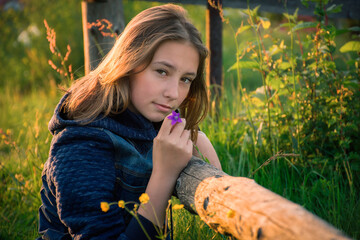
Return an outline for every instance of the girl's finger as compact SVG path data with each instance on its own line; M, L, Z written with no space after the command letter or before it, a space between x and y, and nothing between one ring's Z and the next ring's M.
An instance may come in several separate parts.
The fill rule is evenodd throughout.
M190 139L190 131L188 130L184 130L181 135L180 138L186 140L186 141Z
M160 134L168 135L173 133L174 129L178 129L175 131L175 135L180 136L185 127L186 120L184 119L186 118L181 118L181 122L178 122L174 123L173 120L168 118L171 114L167 115L169 116L166 116L159 131L159 135Z
M173 125L172 126L170 132L170 134L174 136L174 137L178 137L180 138L185 128L185 126L186 120L183 118L181 118L182 122L178 122Z
M172 129L172 120L168 118L172 113L168 115L167 115L163 121L162 125L161 126L158 134L160 134L169 135Z

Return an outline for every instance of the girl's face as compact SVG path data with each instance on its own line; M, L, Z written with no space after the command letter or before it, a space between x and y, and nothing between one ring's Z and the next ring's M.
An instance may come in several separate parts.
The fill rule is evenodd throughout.
M186 97L190 89L191 82L196 78L199 61L199 55L196 49L190 42L166 41L160 45L155 53L151 62L143 71L133 75L130 79L130 97L131 101L129 107L131 111L142 114L144 117L153 122L157 122L161 121L172 111L179 107ZM139 69L138 67L135 72Z

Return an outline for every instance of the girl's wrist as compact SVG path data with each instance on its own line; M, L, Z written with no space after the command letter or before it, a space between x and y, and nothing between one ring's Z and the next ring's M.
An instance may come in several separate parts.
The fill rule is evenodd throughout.
M165 219L167 205L173 191L176 182L176 178L173 178L165 174L157 174L153 172L150 178L149 182L147 186L146 191L149 197L149 202L145 204L140 206L138 213L160 227L162 227L164 223Z
M173 188L175 184L178 177L178 174L172 171L166 171L153 169L150 179L149 184L150 182L154 183L155 186L161 186L165 188Z

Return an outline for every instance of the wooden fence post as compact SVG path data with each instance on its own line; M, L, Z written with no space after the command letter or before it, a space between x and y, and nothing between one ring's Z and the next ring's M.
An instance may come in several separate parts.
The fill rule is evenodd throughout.
M177 180L176 189L176 194L185 207L187 209L198 214L202 220L213 229L222 234L231 235L237 239L248 240L252 239L273 240L336 240L350 239L338 230L318 217L309 212L299 205L288 200L255 183L255 181L251 179L243 177L232 177L205 162L200 159L193 157L186 168L182 172Z
M122 0L86 0L82 2L82 15L83 29L85 66L85 74L87 74L92 70L97 67L104 55L106 55L114 44L115 40L115 37L103 36L97 27L92 27L88 30L88 23L96 22L98 20L105 19L112 23L112 30L117 34L121 33L125 27Z
M222 83L222 20L220 16L220 12L218 6L222 6L222 0L210 0L207 2L206 21L206 42L207 46L210 51L210 55L208 65L207 63L206 76L207 84L210 89L211 85L210 94L211 96L217 98L220 96ZM210 5L209 1L213 2Z

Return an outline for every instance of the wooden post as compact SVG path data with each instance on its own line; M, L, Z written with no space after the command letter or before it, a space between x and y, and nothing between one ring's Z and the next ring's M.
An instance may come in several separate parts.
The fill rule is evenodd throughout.
M85 74L88 74L92 70L97 67L102 59L114 45L115 37L103 36L99 30L95 27L88 29L88 23L96 22L98 20L105 19L112 23L112 29L116 34L120 34L123 30L125 26L124 19L122 0L86 0L82 2L82 12L83 30L84 46L85 68Z
M231 235L238 239L248 240L252 239L273 240L310 240L350 239L341 232L330 225L318 217L309 212L299 205L288 200L255 183L255 181L251 179L243 177L232 177L210 165L200 159L193 157L186 168L182 172L177 181L176 190L176 194L185 207L187 209L198 214L203 221L213 229L222 234Z
M206 21L206 42L207 46L210 51L210 56L206 71L207 85L211 87L211 96L216 98L220 96L220 91L222 84L222 20L219 13L219 9L216 7L222 5L222 0L208 0L212 2L212 6L207 2ZM215 9L213 6L216 6Z

